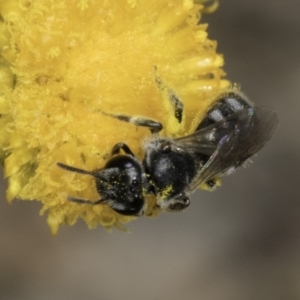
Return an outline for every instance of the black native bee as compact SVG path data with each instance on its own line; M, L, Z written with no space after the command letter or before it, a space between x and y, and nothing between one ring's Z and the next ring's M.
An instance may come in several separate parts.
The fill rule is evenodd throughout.
M157 134L164 126L160 123L150 119L138 117L132 117L121 114L103 114L135 125L148 127L153 135L150 139L146 141L144 147L145 155L142 161L136 158L128 146L124 143L119 143L113 147L110 158L104 168L90 172L58 163L59 167L78 173L92 175L96 181L96 187L101 199L95 202L88 200L72 197L68 197L69 201L94 205L105 203L118 213L125 215L142 215L146 205L145 194L152 194L157 198L157 205L161 210L174 211L181 211L190 205L189 197L201 184L205 184L212 189L215 185L215 178L228 174L242 165L250 157L257 153L273 135L279 123L279 117L272 109L255 106L247 100L240 92L230 91L222 94L216 99L196 128L194 133L181 137L175 138L161 137ZM175 92L165 86L157 76L156 84L174 110L173 117L179 125L183 125L184 115L183 104ZM120 154L121 148L125 154Z

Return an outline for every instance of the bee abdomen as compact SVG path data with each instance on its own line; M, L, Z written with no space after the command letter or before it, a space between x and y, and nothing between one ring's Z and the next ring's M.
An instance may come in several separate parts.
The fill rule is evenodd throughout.
M240 95L234 92L229 92L229 93L221 95L216 101L212 107L207 111L205 118L201 121L196 130L197 131L201 129L216 123L222 121L226 118L234 113L242 110L242 109L251 107L250 103Z

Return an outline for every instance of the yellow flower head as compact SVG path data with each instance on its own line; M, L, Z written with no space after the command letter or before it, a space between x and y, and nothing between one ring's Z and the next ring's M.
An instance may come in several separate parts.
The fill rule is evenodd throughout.
M151 135L149 130L112 118L107 114L120 114L144 116L161 122L165 127L161 134L165 136L178 136L188 133L194 116L207 108L218 91L228 86L228 82L221 79L224 74L221 68L223 64L223 57L216 53L216 42L209 40L206 31L207 25L198 23L204 6L189 0L126 0L118 1L98 0L0 0L0 12L2 17L0 25L0 44L1 48L0 83L0 155L8 182L7 199L38 200L43 203L42 212L48 211L48 223L54 234L61 224L74 224L79 217L83 218L91 228L99 223L108 228L127 222L134 218L119 215L106 205L91 206L74 204L66 200L68 195L94 200L99 198L92 178L57 168L57 161L88 170L103 168L113 146L122 141L126 142L139 159L143 157L141 147L143 139ZM175 91L185 104L185 125L180 128L174 125L171 111L165 100L165 92L169 88ZM167 87L158 88L155 79L158 75Z

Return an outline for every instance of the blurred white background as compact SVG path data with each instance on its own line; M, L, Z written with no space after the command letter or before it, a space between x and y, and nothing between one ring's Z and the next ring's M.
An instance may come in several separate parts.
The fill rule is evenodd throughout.
M104 299L125 300L133 299L150 300L154 299L175 300L300 300L300 201L299 197L300 175L300 33L300 0L249 1L223 0L216 14L203 17L203 22L209 22L209 38L218 40L218 50L225 55L226 63L225 70L232 81L241 83L243 90L256 104L272 106L281 115L281 125L274 137L259 154L251 167L224 179L222 188L213 193L200 192L193 196L191 207L181 214L163 214L157 219L141 218L130 224L132 234L125 234L116 230L111 234L101 227L91 231L80 221L73 227L63 226L56 237L51 236L44 217L38 215L40 203L15 201L9 206L5 200L5 181L2 182L0 208L0 299L10 300L43 299L89 300Z

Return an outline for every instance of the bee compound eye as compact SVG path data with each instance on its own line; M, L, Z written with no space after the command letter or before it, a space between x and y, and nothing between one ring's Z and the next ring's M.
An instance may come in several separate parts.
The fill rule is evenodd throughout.
M168 141L166 141L161 144L161 149L163 153L167 153L171 152L171 143Z

